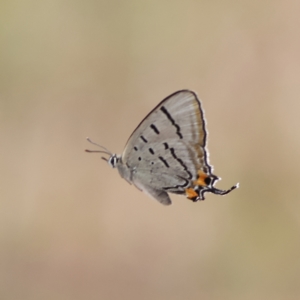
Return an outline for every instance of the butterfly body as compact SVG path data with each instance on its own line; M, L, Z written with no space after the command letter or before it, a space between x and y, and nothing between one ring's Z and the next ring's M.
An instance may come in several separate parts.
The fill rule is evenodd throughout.
M215 188L214 185L219 178L212 173L212 168L208 162L208 154L206 148L206 141L207 135L204 114L199 100L194 92L187 90L181 90L171 95L158 104L143 120L129 138L124 150L121 155L112 154L105 151L111 156L107 161L113 168L117 168L121 177L164 205L170 205L171 201L168 193L181 194L193 201L204 200L204 194L207 192L223 195L228 193L237 187L237 184L228 190L220 190Z

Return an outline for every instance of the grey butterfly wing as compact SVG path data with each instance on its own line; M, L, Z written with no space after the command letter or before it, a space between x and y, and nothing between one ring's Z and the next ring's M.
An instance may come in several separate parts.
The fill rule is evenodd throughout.
M164 204L170 204L171 202L167 192L182 194L185 192L185 188L195 179L199 170L204 169L205 172L210 172L211 168L207 162L207 157L205 149L206 141L206 135L204 118L200 103L195 93L188 90L182 90L171 95L158 104L144 119L132 134L125 147L122 157L123 166L125 166L131 170L131 181L137 187Z
M149 196L160 202L161 204L165 205L169 205L172 203L170 198L167 192L161 189L153 187L154 186L148 185L140 178L140 180L136 180L136 182L134 182L135 186Z

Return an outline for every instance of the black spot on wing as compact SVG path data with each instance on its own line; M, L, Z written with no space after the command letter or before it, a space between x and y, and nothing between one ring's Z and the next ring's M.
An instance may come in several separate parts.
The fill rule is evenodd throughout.
M160 134L159 130L157 128L154 124L151 124L150 126L156 134Z
M151 148L148 149L151 154L154 155L155 153L153 149Z
M140 137L143 141L143 142L147 143L148 141L144 136L140 136Z
M204 180L204 181L208 186L211 182L211 178L210 177L206 177Z
M169 168L169 164L167 162L163 157L159 156L159 159L164 163L167 168Z
M169 146L166 142L164 143L163 144L165 148L166 151L169 147Z
M161 109L161 110L166 116L172 124L176 129L176 133L179 137L181 140L183 137L180 131L180 127L175 121L167 110L163 105L160 109Z

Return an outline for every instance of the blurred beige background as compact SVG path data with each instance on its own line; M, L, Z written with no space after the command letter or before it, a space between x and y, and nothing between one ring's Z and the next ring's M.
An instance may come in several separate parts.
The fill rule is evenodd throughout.
M295 0L259 1L165 1L12 1L1 1L0 20L0 133L0 300L67 299L173 299L243 300L254 299L300 299L300 186L299 181L300 111L300 2ZM195 90L202 100L208 122L210 159L217 175L224 179L216 185L225 189L240 181L240 188L224 198L209 194L205 202L191 203L183 197L172 196L173 206L164 207L129 185L97 155L84 153L84 148L94 148L84 140L87 135L118 154L122 151L128 137L145 115L167 95L183 88Z

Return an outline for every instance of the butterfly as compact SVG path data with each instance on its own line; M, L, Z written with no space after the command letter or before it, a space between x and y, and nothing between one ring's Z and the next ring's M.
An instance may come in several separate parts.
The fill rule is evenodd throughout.
M164 205L171 205L170 193L184 195L188 199L193 201L204 200L204 194L208 192L219 195L225 195L237 188L238 183L227 190L221 190L214 187L218 177L212 173L213 169L208 160L208 152L206 148L207 138L206 124L201 104L195 92L188 90L180 90L165 98L144 118L131 135L121 155L113 154L104 147L97 144L88 139L93 144L99 146L103 150L85 150L89 152L97 152L107 154L109 158L101 157L113 168L117 168L121 177Z

